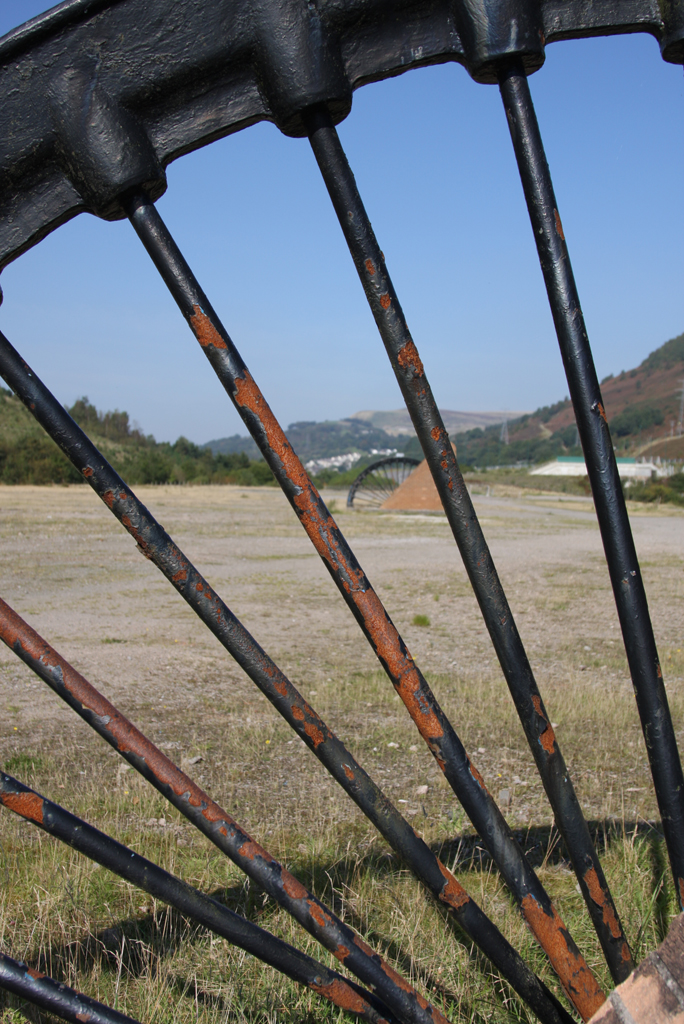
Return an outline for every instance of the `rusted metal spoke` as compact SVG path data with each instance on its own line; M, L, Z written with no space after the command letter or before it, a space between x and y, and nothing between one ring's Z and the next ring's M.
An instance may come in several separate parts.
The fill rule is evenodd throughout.
M552 183L527 79L521 67L515 64L501 71L499 82L570 391L583 450L634 689L679 904L684 910L684 778L642 579L595 367Z
M152 202L140 193L126 205L129 217L160 273L292 505L309 536L428 745L523 910L524 915L553 964L566 991L580 1011L591 1015L605 998L496 805L399 634L346 541L323 502L224 327L198 283Z
M323 995L337 1006L375 1024L397 1020L375 996L276 937L88 824L5 773L0 773L0 803L61 841L143 890L294 980Z
M4 602L0 599L0 638L64 700L189 820L357 976L367 973L369 959L400 988L407 984L364 943L360 937L309 891L150 741Z
M376 955L351 928L346 925L264 849L225 811L218 805L150 741L4 602L0 599L0 638L64 700L188 819L341 961L358 975L368 973L366 961L370 958L399 988L407 986L404 980ZM445 1021L438 1013L434 1020Z
M623 972L630 957L588 829L566 769L521 640L416 347L412 339L381 252L336 131L326 111L316 107L307 116L310 142L414 425L512 695L562 835L567 844L595 924L616 973ZM516 845L490 795L474 807L475 818L464 800L463 772L459 770L466 755L454 731L429 690L422 713L437 718L443 731L438 742L429 744L509 886L519 899L528 922L547 952L581 1014L590 1016L605 997L528 864L512 849ZM593 898L598 896L616 923L617 938L605 924L603 909L597 913ZM477 774L466 757L467 772Z
M457 922L543 1021L567 1020L567 1014L458 882L390 802L336 736L330 730L176 546L51 393L0 332L0 373L133 537L144 554L151 559L284 718L432 894L453 914Z
M78 992L21 962L15 960L0 952L0 987L52 1015L75 1024L139 1024L134 1019Z

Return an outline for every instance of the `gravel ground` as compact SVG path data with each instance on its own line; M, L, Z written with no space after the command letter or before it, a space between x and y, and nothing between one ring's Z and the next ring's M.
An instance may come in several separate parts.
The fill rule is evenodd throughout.
M249 827L273 812L286 821L303 802L313 821L322 808L343 822L357 814L255 688L87 487L0 487L3 598L146 732L182 760L202 756L195 772ZM429 836L436 840L464 824L455 802L285 500L275 489L141 487L138 494L261 644ZM473 498L548 708L590 818L656 816L598 530L590 500L509 492ZM550 818L495 658L445 518L438 515L353 513L343 508L344 495L325 495L376 589L493 791L500 795L515 826L544 825ZM679 509L636 508L632 521L678 731L682 724L684 515ZM3 716L0 721L1 762L17 752L75 747L78 770L87 773L103 744L4 647L0 653ZM429 626L414 625L415 615L428 617ZM106 770L118 780L110 757Z

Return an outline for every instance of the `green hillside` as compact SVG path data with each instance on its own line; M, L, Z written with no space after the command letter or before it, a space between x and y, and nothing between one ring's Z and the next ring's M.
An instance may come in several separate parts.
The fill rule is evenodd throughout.
M286 435L302 462L332 457L352 452L366 453L369 457L364 464L371 460L372 450L398 450L421 459L422 453L415 434L389 433L365 419L351 417L336 421L304 421L292 423L287 427ZM243 452L256 458L260 457L257 446L251 437L234 436L210 441L205 445L216 454L225 453Z
M684 436L678 436L681 389L684 384L684 333L668 341L654 351L636 368L606 377L601 383L603 399L617 456L659 456L671 460L684 460ZM562 455L581 455L572 404L566 399L509 422L507 439L503 437L501 425L471 430L454 436L460 462L464 466L480 469L521 464L539 464Z
M175 443L159 443L150 435L146 436L131 427L128 413L118 411L101 413L84 396L66 410L83 428L117 471L130 485L172 483L233 483L247 486L274 483L269 467L262 461L253 461L244 453L214 455L210 449L199 447L181 436ZM80 483L83 479L12 392L0 388L0 484L21 484Z

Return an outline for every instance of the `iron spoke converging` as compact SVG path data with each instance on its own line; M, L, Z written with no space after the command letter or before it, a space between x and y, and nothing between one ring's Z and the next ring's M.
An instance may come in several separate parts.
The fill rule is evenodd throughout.
M570 391L587 468L643 732L679 905L684 910L684 777L638 561L595 367L552 183L527 79L520 65L513 63L500 72L500 87Z
M210 840L356 975L376 985L381 997L384 989L406 988L406 983L346 925L310 892L148 739L0 598L0 639L9 647L74 710Z
M351 111L354 89L416 67L455 61L478 82L498 85L503 99L581 438L680 907L684 911L684 776L610 434L527 78L542 66L549 41L643 31L657 38L664 61L684 65L684 0L658 4L650 0L459 0L455 2L367 0L69 0L0 39L0 269L83 210L109 221L128 217L425 742L478 833L577 1010L586 1021L606 998L456 733L154 206L167 187L166 168L176 157L260 121L269 120L290 137L309 139L450 525L614 981L624 981L635 965L594 845L452 446L335 128ZM446 1019L151 743L4 602L0 601L0 639L222 851L373 991L346 980L84 823L15 780L0 773L0 802L343 1008L374 1024L447 1024ZM155 565L438 902L545 1024L569 1024L571 1017L275 664L1 334L0 373ZM0 953L0 986L73 1023L137 1024ZM390 495L411 467L412 459L383 459L361 473L348 493L348 507L391 507Z
M521 906L523 914L554 967L570 999L582 1013L590 1016L606 999L549 898L508 827L503 816L411 656L408 649L282 430L227 332L198 283L152 201L138 193L126 205L132 223L225 388L237 408L337 586L473 824L487 846L502 875Z
M74 849L242 949L294 980L323 995L336 1005L374 1024L396 1020L375 996L244 918L103 833L5 773L0 773L0 803Z
M139 1024L134 1019L121 1013L58 982L37 970L0 952L0 987L54 1015L73 1024Z
M381 252L334 125L323 109L310 110L307 119L310 142L414 425L524 729L555 816L612 973L618 978L625 977L632 965L630 953L594 846L530 665L416 347L409 332ZM440 743L445 775L463 803L452 762L460 756L458 739L443 714L439 722L445 733ZM530 890L522 896L523 911L532 929L548 933L549 919L555 912ZM551 930L560 935L567 970L582 976L587 966L572 943L565 948L565 930L559 920ZM582 1004L581 1013L593 1014L604 998L592 977L578 996ZM490 845L490 852L508 882L509 872L502 867L509 855L506 846L497 856ZM486 843L494 842L494 831L480 826L466 806L467 812ZM439 707L430 693L431 707ZM514 843L508 832L507 847Z
M331 774L426 887L452 913L460 926L543 1021L558 1021L558 1003L453 876L406 821L338 739L209 586L73 420L5 338L0 333L0 373L135 540L143 554L151 559Z

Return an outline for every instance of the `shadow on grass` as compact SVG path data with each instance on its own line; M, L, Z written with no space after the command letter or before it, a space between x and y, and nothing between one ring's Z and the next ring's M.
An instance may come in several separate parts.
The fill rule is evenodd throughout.
M323 899L376 949L381 949L411 979L432 998L458 1008L460 1018L481 1024L491 1019L492 1007L497 1004L513 1019L532 1019L483 955L460 930L445 907L439 909L446 926L486 985L481 988L477 1003L466 1000L462 992L451 991L435 973L418 963L399 945L361 919L341 895L363 875L379 878L394 876L401 864L395 855L370 850L364 855L354 854L324 861L317 857L299 859L294 873L312 890L324 895ZM73 942L52 944L30 965L70 985L76 976L102 970L135 979L154 972L156 964L171 957L187 943L193 944L210 933L170 908L163 907L138 917L131 917ZM623 822L613 818L588 823L598 852L626 839L643 838L648 844L652 873L653 896L659 942L666 936L668 919L667 864L659 822L635 821ZM452 870L480 872L490 869L490 858L477 834L467 833L433 845L433 850ZM550 864L570 865L562 842L554 826L539 826L513 832L534 868ZM211 896L238 913L269 928L273 900L264 900L260 888L247 879L241 884L212 891ZM205 991L196 977L175 974L170 985L179 999L186 999L229 1018L230 1006L221 996ZM15 1005L0 997L0 1008ZM296 1019L305 1022L306 1013Z
M664 840L660 822L643 820L631 821L611 817L606 819L588 821L589 830L599 856L617 842L635 838L644 838L648 841L651 852L655 892L667 870L664 849ZM513 830L513 834L534 870L546 865L561 865L571 868L568 853L558 831L553 824ZM467 833L431 845L433 852L453 871L486 871L492 863L491 858L479 836L475 833ZM668 904L665 896L663 912Z

